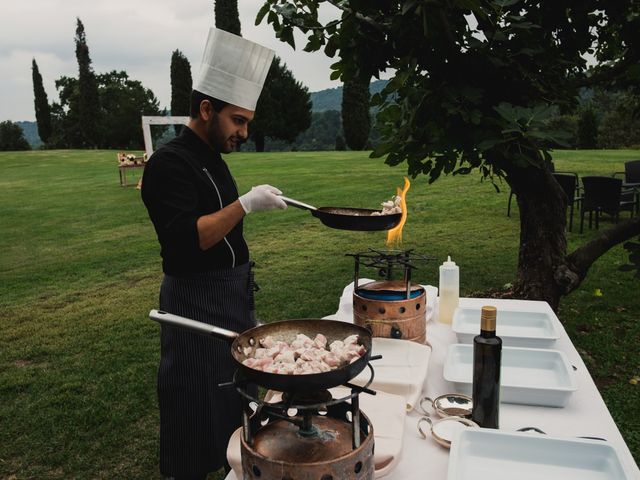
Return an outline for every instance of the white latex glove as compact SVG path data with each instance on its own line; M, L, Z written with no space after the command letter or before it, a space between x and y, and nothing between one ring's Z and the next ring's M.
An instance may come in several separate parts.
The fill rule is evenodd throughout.
M239 197L240 202L246 214L248 214L253 211L259 211L275 209L287 209L287 204L278 196L283 193L278 189L270 185L261 185L254 187L247 193Z

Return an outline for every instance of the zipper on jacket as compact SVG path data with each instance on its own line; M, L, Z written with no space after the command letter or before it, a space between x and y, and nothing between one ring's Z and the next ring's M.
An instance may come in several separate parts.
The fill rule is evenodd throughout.
M220 209L223 209L224 207L219 190L217 186L212 177L205 166L202 169L209 179L214 187L216 191L219 201L220 205ZM235 268L235 253L233 249L225 235L223 239L229 248L231 252L232 258L232 268Z

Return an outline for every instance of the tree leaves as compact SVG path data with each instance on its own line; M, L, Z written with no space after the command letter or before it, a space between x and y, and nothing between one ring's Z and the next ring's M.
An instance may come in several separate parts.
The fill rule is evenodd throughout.
M428 174L431 182L443 174L465 174L479 167L483 177L503 176L505 164L518 169L544 165L550 148L567 143L570 133L564 130L568 124L549 121L559 109L567 112L576 104L577 90L572 80L586 74L586 65L581 55L590 47L598 31L606 33L601 39L612 45L597 47L614 61L624 54L619 45L622 35L631 41L624 22L637 22L635 18L626 18L622 12L629 12L631 0L623 0L614 8L592 0L572 8L545 2L528 2L524 0L452 0L448 3L423 0L399 0L395 2L352 0L333 0L329 2L342 12L340 20L321 21L317 13L322 0L265 0L259 12L259 19L267 18L279 38L291 44L290 28L307 32L306 52L324 49L326 56L339 58L331 67L330 78L346 81L362 72L375 76L389 68L395 72L384 90L372 98L372 105L379 108L377 119L383 142L372 154L377 157L387 155L387 161L395 165L406 161L409 173ZM481 162L469 163L469 159L481 157L487 170L480 168ZM472 28L465 19L470 14L478 21ZM606 24L614 17L619 24Z

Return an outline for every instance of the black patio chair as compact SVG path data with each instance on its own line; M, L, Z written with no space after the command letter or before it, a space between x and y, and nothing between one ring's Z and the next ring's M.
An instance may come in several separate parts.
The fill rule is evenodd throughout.
M579 181L578 173L573 172L557 172L552 174L556 180L560 185L567 197L567 207L569 210L569 231L572 231L572 227L574 211L574 205L579 204L581 200ZM507 216L510 216L511 202L514 194L512 190L509 195Z
M572 227L574 211L574 205L577 204L579 205L582 199L579 190L579 179L577 173L571 172L557 172L552 174L563 190L567 198L567 207L569 210L569 231L572 231Z
M617 172L613 174L614 177L623 176L622 191L622 198L625 200L633 200L635 203L635 213L640 215L640 160L626 161L624 165L625 171L623 172Z
M593 214L595 213L595 225L597 230L599 227L599 219L601 213L606 213L613 217L614 221L618 222L620 211L629 211L633 217L634 211L634 201L622 200L622 180L617 178L602 176L584 176L582 180L584 191L581 203L581 212L580 233L583 232L584 217L585 213L589 212L589 229L592 225Z

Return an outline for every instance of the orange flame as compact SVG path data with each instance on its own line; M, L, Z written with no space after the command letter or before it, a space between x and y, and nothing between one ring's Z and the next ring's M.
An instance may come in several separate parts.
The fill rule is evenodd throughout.
M400 206L402 210L401 222L395 227L387 232L387 238L386 243L387 247L398 247L402 242L402 233L407 217L406 194L410 187L410 180L405 175L404 180L404 188L397 187L397 196L401 198Z

